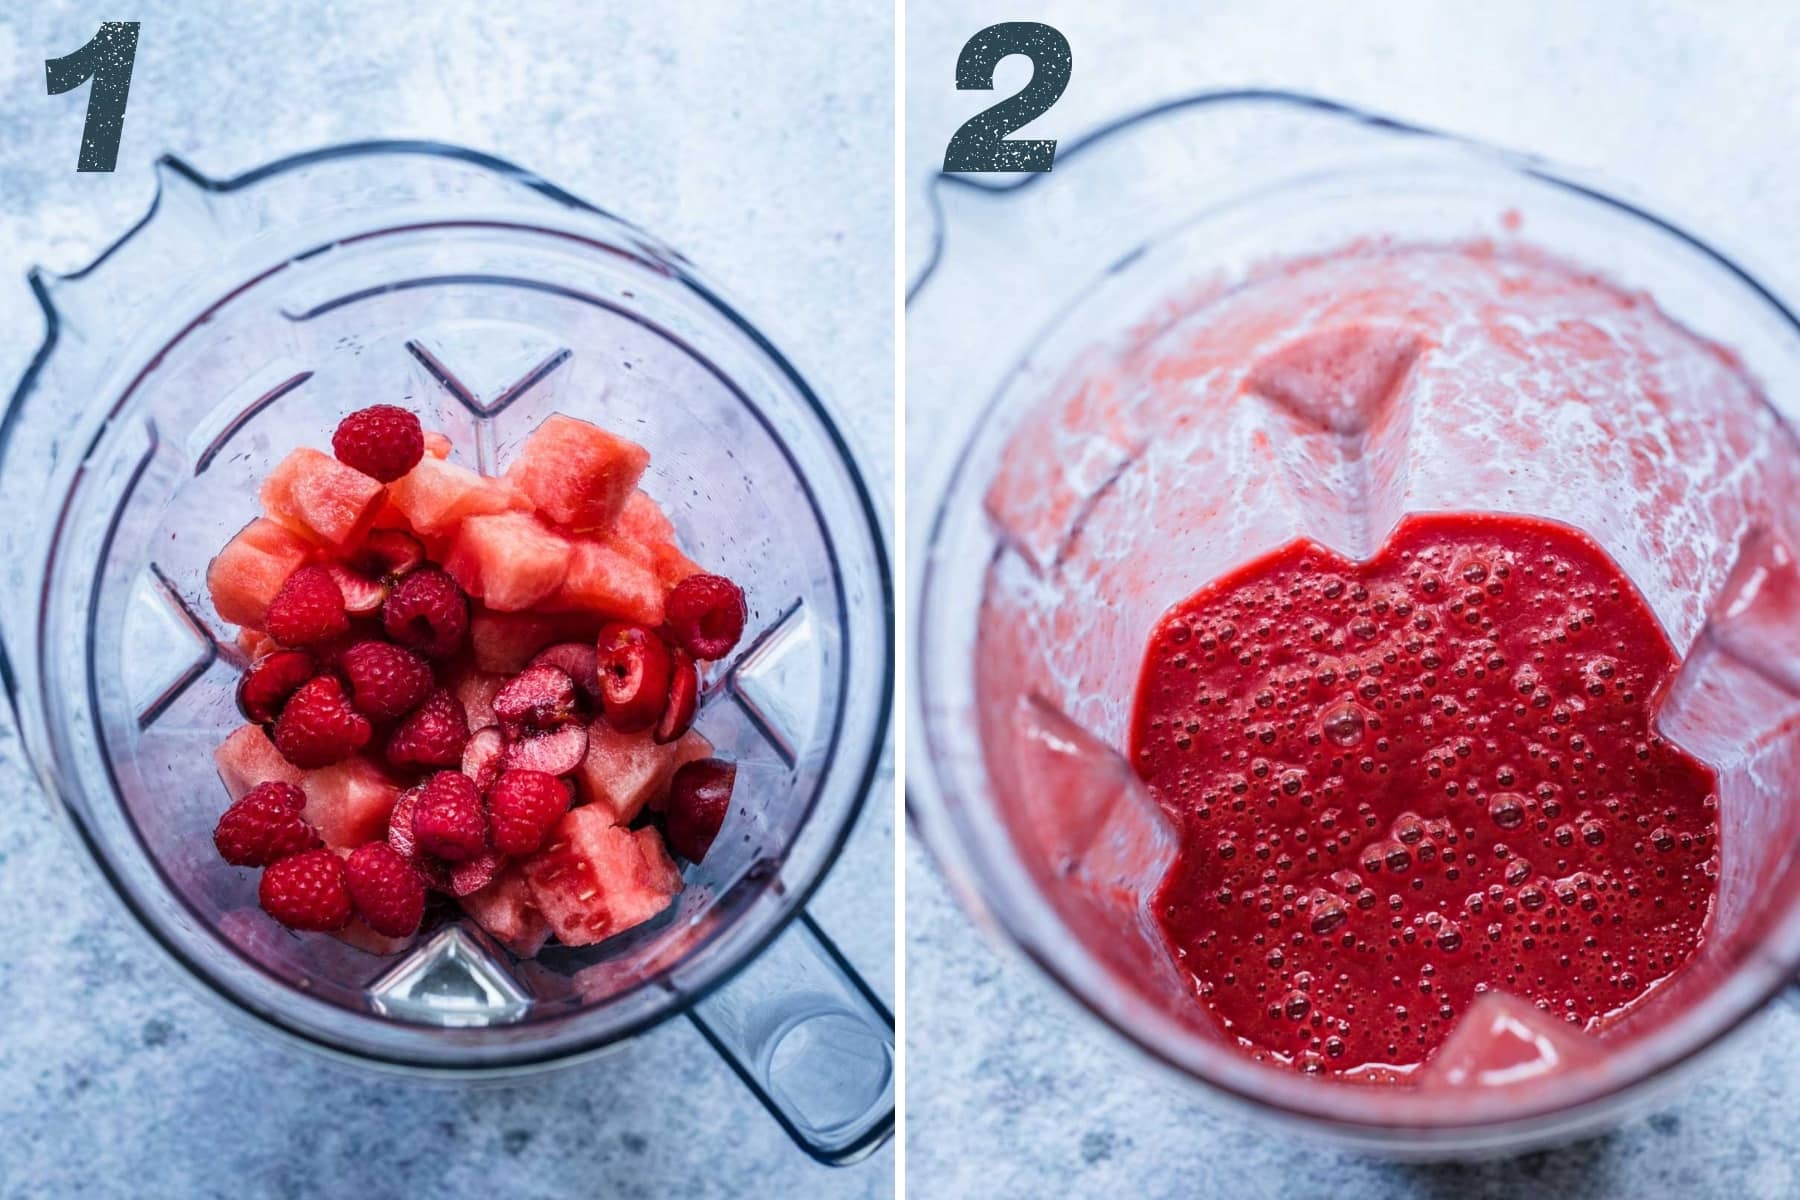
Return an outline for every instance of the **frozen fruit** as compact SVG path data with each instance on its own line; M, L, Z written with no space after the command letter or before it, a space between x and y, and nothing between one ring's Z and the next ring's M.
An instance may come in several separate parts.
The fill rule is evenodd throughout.
M363 755L330 766L309 772L302 783L307 799L304 815L321 834L327 845L337 848L350 848L381 836L401 789L379 766Z
M234 536L208 565L207 582L213 606L221 619L232 624L262 629L270 603L289 577L307 562L313 551L311 544L284 526L266 518L254 519Z
M389 586L379 578L371 578L340 563L329 563L324 567L339 591L345 611L353 616L366 616L381 609L389 592Z
M590 807L573 809L561 819L544 849L520 862L538 908L559 940L570 946L588 945L625 931L661 913L681 888L681 878L654 828L633 831L611 823L603 812Z
M529 513L504 513L470 518L459 527L443 567L469 595L480 597L488 608L506 613L529 609L554 594L561 585L568 570L571 548L569 540Z
M276 862L265 870L259 886L259 900L264 910L281 924L296 930L327 931L341 928L349 922L353 914L344 865L336 853L326 848L303 852Z
M683 761L711 754L712 746L698 733L691 731L673 745L658 745L648 733L622 733L600 720L589 725L586 754L574 777L581 796L621 824L632 822L647 805L655 807L676 767Z
M463 705L468 723L473 730L496 723L493 706L494 697L507 682L509 677L501 673L484 671L471 667L463 667L449 674L445 683Z
M537 851L570 805L570 793L566 784L553 775L537 771L516 769L503 772L487 792L487 803L492 840L495 848L508 855L523 856Z
M537 908L529 886L517 866L510 866L500 872L484 887L461 898L462 909L484 930L519 958L530 958L538 953L550 936L550 928Z
M399 795L389 813L386 829L386 841L408 862L419 865L421 857L414 830L414 815L423 787L416 787Z
M300 816L307 797L298 787L282 782L266 782L258 785L228 808L214 828L214 844L225 862L239 866L262 867L320 844L318 833Z
M349 703L338 680L334 676L320 675L301 686L289 699L275 725L273 739L276 746L287 760L297 766L310 769L328 766L349 757L366 745L372 734L370 722Z
M430 536L451 534L459 524L472 517L506 512L525 505L502 481L484 476L461 465L427 456L407 474L388 487L388 500L405 518L415 534Z
M590 704L597 706L601 700L597 671L597 657L594 645L588 642L564 642L544 648L530 662L530 667L553 666L568 676Z
M348 633L350 626L343 596L328 567L313 565L301 567L285 581L269 606L266 622L267 631L277 642L290 647L299 647L327 641Z
M298 533L333 549L342 550L359 540L370 527L384 497L381 482L310 447L295 450L268 474L259 492L267 515Z
M258 784L267 781L300 784L306 773L285 759L259 724L248 724L235 729L214 751L215 762L228 794L235 800L245 795Z
M513 737L524 731L545 733L577 717L575 688L571 677L559 668L545 664L529 667L504 685L493 697L494 714L504 730Z
M362 545L348 558L348 564L359 573L371 579L394 581L422 565L426 557L426 551L422 541L402 529L387 528L373 530Z
M442 889L451 895L459 898L476 892L487 886L506 864L506 857L495 850L484 850L466 861L449 865L447 877Z
M642 546L660 542L674 543L677 539L675 527L655 500L641 490L635 490L627 499L613 528L613 534Z
M465 746L461 764L461 771L475 783L478 788L485 790L498 775L502 767L505 748L504 736L498 726L490 725L473 732Z
M400 718L420 705L435 687L430 665L418 654L387 642L368 640L351 645L338 657L338 666L350 683L353 703L357 709L372 720L384 722Z
M383 483L390 483L409 472L424 456L424 438L420 421L414 413L394 405L378 404L353 412L341 421L332 437L333 452L340 461Z
M473 781L458 770L436 773L423 786L412 814L414 836L420 850L451 863L463 862L479 854L487 845L487 828L479 791Z
M236 696L239 709L248 720L259 723L275 721L289 697L317 673L313 656L303 651L293 650L278 650L255 661L239 680Z
M476 666L483 671L513 674L524 668L540 650L564 636L557 622L547 617L530 614L496 613L478 609L471 619L469 636Z
M440 431L426 430L423 434L423 446L426 454L438 459L447 459L455 448L451 439Z
M735 781L736 766L718 758L706 758L684 764L675 773L671 782L665 815L669 846L676 854L693 862L703 860L725 821Z
M697 666L685 650L674 648L671 653L672 664L668 698L663 712L654 728L653 739L660 744L672 743L684 735L692 724L698 706L699 680Z
M240 629L234 641L244 660L253 663L280 649L279 645L261 630L245 627Z
M350 946L376 956L393 956L408 949L416 942L416 934L397 937L391 937L378 933L359 917L354 917L343 928L332 931L330 935Z
M390 637L425 654L428 658L441 659L454 654L462 645L469 626L468 599L449 575L435 568L423 568L410 573L396 585L383 610L383 626Z
M696 659L720 660L735 646L743 631L747 614L743 591L730 580L718 575L696 574L682 580L669 595L666 606L667 620L677 639Z
M664 620L664 589L650 565L633 559L607 543L590 538L572 542L561 586L546 603L558 609L587 611L655 626Z
M588 736L587 727L579 722L572 722L548 732L526 732L508 741L502 761L503 768L532 770L554 775L567 775L578 769L585 760Z
M649 453L639 445L580 420L558 414L546 418L520 448L518 459L507 472L507 481L541 513L558 524L577 531L605 531L612 526L632 494L649 461Z
M371 841L352 851L345 861L346 886L355 910L374 931L388 937L405 937L417 931L423 917L425 902L425 887L422 879L409 863L385 842Z
M601 629L597 642L597 669L606 719L614 728L627 733L651 728L664 711L668 698L673 661L668 647L655 632L642 626L624 623L610 623Z
M385 753L388 762L397 767L459 767L469 734L465 713L460 702L447 689L439 688L433 692L420 707L402 721L388 742Z
M664 588L671 590L689 578L704 573L698 564L692 561L675 544L658 542L650 545L651 564L659 581Z

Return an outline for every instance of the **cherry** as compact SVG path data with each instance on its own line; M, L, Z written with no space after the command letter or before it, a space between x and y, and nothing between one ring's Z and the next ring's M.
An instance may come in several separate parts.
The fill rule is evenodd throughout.
M682 647L697 659L719 660L729 653L742 634L747 616L743 590L726 577L697 573L681 581L670 594L666 608L668 624Z
M596 645L597 665L603 709L608 723L621 732L640 732L655 725L668 703L672 668L671 651L658 635L642 625L614 622L601 628Z
M728 811L736 773L735 764L718 758L705 758L683 764L676 772L672 781L665 814L669 847L678 855L696 863L704 859L723 824Z
M692 724L697 708L699 688L698 670L693 660L685 650L675 647L672 653L672 670L668 699L662 715L655 727L653 738L659 744L667 744L675 741L684 735Z

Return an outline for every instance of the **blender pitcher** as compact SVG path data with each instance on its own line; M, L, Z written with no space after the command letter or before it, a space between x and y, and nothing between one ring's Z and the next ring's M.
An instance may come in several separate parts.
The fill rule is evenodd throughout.
M201 989L253 1022L352 1061L456 1076L524 1071L596 1053L674 1014L686 1014L803 1148L826 1162L848 1162L881 1144L892 1128L892 1017L802 908L837 853L880 765L890 700L891 596L880 519L854 458L817 397L777 350L671 248L537 177L487 155L426 143L368 143L302 155L219 181L165 157L150 213L89 266L68 276L32 275L48 334L0 424L0 507L16 518L5 523L4 678L28 754L56 808L132 917ZM294 936L258 912L254 875L220 863L208 834L227 801L211 752L238 720L232 696L243 656L206 596L207 561L258 509L258 480L293 447L322 442L345 413L376 401L403 403L450 436L465 464L496 474L541 419L557 411L593 420L647 445L655 459L642 484L668 511L688 551L744 585L751 613L738 651L711 670L696 727L739 766L734 805L706 863L688 866L679 900L655 920L600 944L518 961L467 920L427 928L412 948L384 958L322 935Z
M1800 446L1789 423L1800 409L1800 323L1744 269L1673 225L1518 157L1299 95L1242 92L1173 103L1063 146L1054 172L1009 185L946 177L937 183L938 237L908 305L909 417L920 459L911 492L932 507L917 539L910 812L960 896L1098 1019L1157 1062L1258 1114L1286 1119L1351 1143L1406 1154L1453 1154L1539 1142L1595 1126L1745 1018L1794 976L1800 949L1800 709ZM1123 756L1139 666L1151 628L1172 605L1239 565L1304 536L1352 560L1368 559L1405 514L1506 512L1561 521L1592 537L1636 583L1683 661L1655 712L1660 731L1719 772L1719 889L1700 949L1686 967L1600 1033L1583 1033L1501 993L1473 1006L1433 1058L1404 1081L1376 1087L1255 1062L1212 1021L1165 947L1148 906L1176 850L1172 828ZM1470 333L1456 272L1487 272L1489 296L1569 289L1537 315ZM1566 340L1522 372L1507 337ZM1384 283L1364 286L1365 266L1380 260ZM929 438L922 423L949 420L943 438Z

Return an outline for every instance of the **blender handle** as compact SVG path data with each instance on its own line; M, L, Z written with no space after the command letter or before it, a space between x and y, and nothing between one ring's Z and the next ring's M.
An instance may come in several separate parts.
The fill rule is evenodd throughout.
M894 1121L894 1023L892 1014L805 910L743 971L688 1010L689 1019L795 1142L820 1163L842 1167L863 1158L892 1136Z

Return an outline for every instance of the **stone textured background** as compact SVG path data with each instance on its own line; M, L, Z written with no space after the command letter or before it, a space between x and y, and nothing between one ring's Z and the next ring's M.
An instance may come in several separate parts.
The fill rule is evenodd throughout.
M424 137L464 143L510 158L660 234L721 282L786 350L836 410L863 452L877 497L892 494L894 12L887 0L709 3L260 2L143 0L133 5L52 2L0 4L0 11L0 343L0 375L9 390L42 331L23 273L34 262L62 270L83 264L141 213L151 197L150 161L172 150L208 172L230 174L283 154L359 137ZM843 1172L814 1166L786 1137L683 1021L658 1029L598 1065L511 1085L463 1090L358 1075L249 1034L182 985L125 924L50 818L5 718L0 754L0 1197L476 1196L587 1197L794 1195L885 1197L892 1194L893 1147ZM894 996L891 770L813 910L887 998ZM47 97L42 62L85 43L104 18L143 22L117 173L75 172L86 92Z
M1793 213L1799 211L1800 13L1792 5L1592 2L1274 4L1253 0L989 3L909 0L907 18L907 256L915 268L929 243L930 217L917 200L938 168L950 133L971 114L1021 86L1030 70L1020 58L1000 64L994 95L956 93L952 70L960 45L986 23L1042 19L1069 37L1075 59L1070 87L1051 112L1015 136L1071 138L1114 116L1187 91L1256 85L1305 89L1548 156L1617 182L1736 253L1800 301ZM908 1193L919 1197L1434 1197L1734 1197L1779 1200L1800 1195L1800 1006L1779 1003L1741 1032L1648 1114L1605 1137L1565 1149L1483 1164L1410 1166L1382 1163L1243 1124L1197 1105L1105 1038L1017 956L997 951L956 906L916 838L907 849ZM928 456L947 452L931 435L946 406L968 398L913 395L907 403L909 478ZM909 495L912 520L928 519L927 497Z

